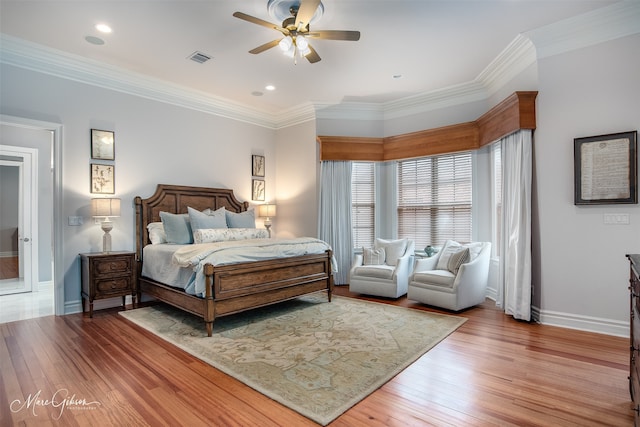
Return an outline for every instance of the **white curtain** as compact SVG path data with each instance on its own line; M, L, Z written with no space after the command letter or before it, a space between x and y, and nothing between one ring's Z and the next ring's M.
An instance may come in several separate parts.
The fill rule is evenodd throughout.
M334 284L348 284L348 274L351 267L352 259L351 185L351 178L352 164L348 161L322 161L321 166L321 177L319 211L318 237L331 245L338 267L338 272L334 274Z
M531 198L532 176L532 130L521 130L500 140L502 156L502 205L500 271L496 304L514 318L529 321L531 317Z

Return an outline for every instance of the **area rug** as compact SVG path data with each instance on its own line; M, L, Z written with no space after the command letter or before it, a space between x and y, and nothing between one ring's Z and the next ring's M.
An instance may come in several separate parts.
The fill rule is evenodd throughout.
M273 399L322 425L327 424L381 386L454 331L465 322L464 318L335 296L330 304L324 294L313 294L270 306L216 319L212 337L207 337L203 320L167 305L159 305L119 312L126 318Z

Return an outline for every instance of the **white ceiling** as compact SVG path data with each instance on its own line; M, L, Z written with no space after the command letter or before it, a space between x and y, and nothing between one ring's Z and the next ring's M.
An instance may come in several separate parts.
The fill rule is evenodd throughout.
M138 0L84 1L38 0L0 0L0 31L4 34L75 55L185 88L271 114L305 103L328 103L349 102L384 103L473 81L520 34L615 3L611 0L435 0L415 1L393 0L323 0L325 13L311 28L317 30L359 30L362 38L358 42L315 40L311 43L323 60L315 64L300 61L296 64L276 47L257 55L248 54L249 50L281 36L279 32L232 17L233 12L238 11L278 24L267 12L267 0ZM196 50L214 58L201 65L187 59ZM93 26L105 22L113 28L112 34L101 35ZM99 46L86 42L85 36L101 37L106 43ZM264 90L269 83L277 89L271 92Z

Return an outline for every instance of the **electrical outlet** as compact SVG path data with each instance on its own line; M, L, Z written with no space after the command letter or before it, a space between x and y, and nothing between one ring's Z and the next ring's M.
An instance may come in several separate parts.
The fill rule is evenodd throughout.
M83 217L79 216L69 216L68 219L68 225L71 226L79 226L83 224Z

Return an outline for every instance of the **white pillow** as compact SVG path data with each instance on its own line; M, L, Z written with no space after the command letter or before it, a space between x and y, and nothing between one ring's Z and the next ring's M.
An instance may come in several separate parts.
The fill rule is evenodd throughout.
M267 229L249 228L217 228L215 229L198 229L193 231L194 242L195 244L204 243L208 243L226 241L267 238L269 237Z
M152 244L158 244L167 243L167 240L163 224L162 222L153 222L149 223L147 227L149 239Z
M376 238L374 248L384 248L386 255L385 264L393 266L397 265L398 259L404 255L406 251L408 243L408 239L387 240Z
M449 270L449 260L452 255L464 249L469 248L469 258L466 262L471 262L478 256L482 248L483 242L474 242L465 244L461 244L452 240L447 240L441 250L441 254L436 266L435 269L440 270Z
M444 245L440 252L440 257L435 268L435 269L440 270L448 270L448 263L451 256L462 249L462 245L455 241L451 240L447 240Z

